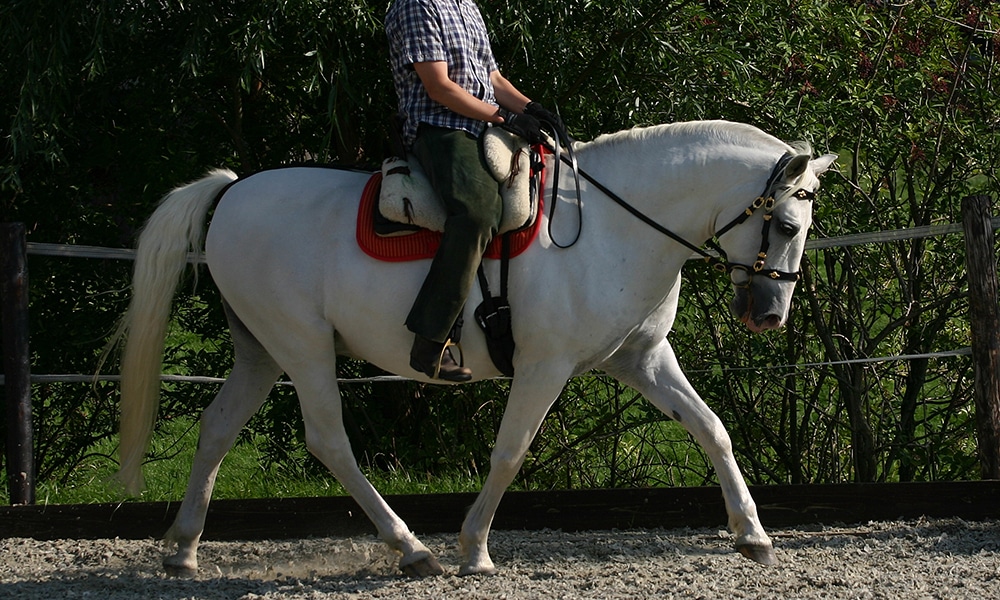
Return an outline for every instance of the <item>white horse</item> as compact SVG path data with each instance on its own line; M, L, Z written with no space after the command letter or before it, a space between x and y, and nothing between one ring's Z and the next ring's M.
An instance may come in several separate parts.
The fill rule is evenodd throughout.
M735 460L726 428L685 379L668 339L677 308L681 269L695 248L724 229L718 240L735 292L732 311L754 331L777 328L785 321L812 215L811 198L835 154L813 159L807 145L791 146L748 125L715 121L638 128L574 145L580 168L594 178L582 183L582 233L570 248L557 247L545 227L530 248L510 264L509 286L516 350L510 394L492 454L489 474L461 529L462 574L495 573L486 543L494 514L550 407L569 378L598 368L636 389L666 415L683 424L708 454L718 475L737 549L749 558L767 564L774 563L773 549ZM235 364L224 386L201 418L200 439L185 497L167 538L177 543L177 552L163 560L168 574L190 575L196 572L198 546L218 467L244 425L260 407L282 371L295 383L304 419L308 449L324 463L365 511L383 540L400 555L399 567L410 575L442 574L441 565L392 510L359 470L345 430L335 365L337 354L364 359L388 371L427 381L408 366L411 335L402 324L430 262L382 263L361 252L354 236L360 193L370 175L348 170L290 167L266 171L239 180L229 171L218 171L169 193L153 214L139 240L131 303L122 325L128 337L122 361L121 477L131 492L142 488L141 465L156 415L163 342L171 302L190 249L201 249L205 216L222 190L204 243L209 268L225 302L235 348ZM480 332L467 326L462 353L477 379L498 376ZM577 232L576 212L564 206L555 224L555 242L565 241ZM576 201L569 168L560 176L560 205ZM482 298L473 288L464 321L473 323L471 311ZM760 210L747 209L761 195L775 198ZM491 260L485 265L491 281L497 280L498 263ZM630 211L612 201L612 195L627 201Z

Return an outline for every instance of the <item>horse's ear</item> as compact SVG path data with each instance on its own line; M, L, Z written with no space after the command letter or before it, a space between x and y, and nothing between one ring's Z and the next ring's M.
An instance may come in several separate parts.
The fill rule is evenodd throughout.
M784 173L784 177L786 181L793 181L803 174L809 165L810 157L808 154L800 154L791 158L785 168Z
M817 177L826 171L837 159L839 155L833 154L826 154L810 162L810 166L813 172Z

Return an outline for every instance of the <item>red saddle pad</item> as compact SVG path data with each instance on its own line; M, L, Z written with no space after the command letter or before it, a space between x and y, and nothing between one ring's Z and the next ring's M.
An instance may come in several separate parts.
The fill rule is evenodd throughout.
M374 227L374 212L379 196L382 176L381 172L374 172L362 192L357 221L357 241L362 250L371 257L382 261L399 262L433 258L440 244L442 233L424 229L410 234L387 237L376 235ZM516 256L528 248L537 236L541 220L541 198L537 217L532 225L511 234L511 257ZM485 254L486 258L499 259L501 255L501 238L498 236L492 240Z

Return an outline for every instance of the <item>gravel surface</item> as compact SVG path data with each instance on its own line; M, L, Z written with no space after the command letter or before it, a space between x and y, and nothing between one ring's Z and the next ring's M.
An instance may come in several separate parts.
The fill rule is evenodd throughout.
M361 539L323 538L270 542L204 542L200 548L201 575L193 580L168 579L161 574L162 543L152 540L71 540L41 541L19 538L0 540L0 598L56 600L82 598L105 600L132 599L331 599L348 598L563 599L675 598L890 599L1000 599L1000 521L972 522L951 519L872 523L851 527L813 526L771 531L780 565L762 568L735 553L731 534L709 529L634 530L567 533L552 531L530 532L495 531L491 535L491 554L501 574L463 578L451 575L413 581L396 573L396 557L373 537ZM449 574L458 571L457 535L422 536Z

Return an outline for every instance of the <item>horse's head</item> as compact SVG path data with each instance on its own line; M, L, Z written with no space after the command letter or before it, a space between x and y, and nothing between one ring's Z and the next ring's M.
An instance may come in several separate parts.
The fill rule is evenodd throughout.
M764 196L755 203L760 205L748 218L719 237L719 243L725 251L734 293L730 311L752 331L758 332L781 327L787 318L792 295L800 270L800 264L812 218L812 201L819 186L819 178L838 157L832 153L813 160L810 153L791 155L785 164L776 167Z

